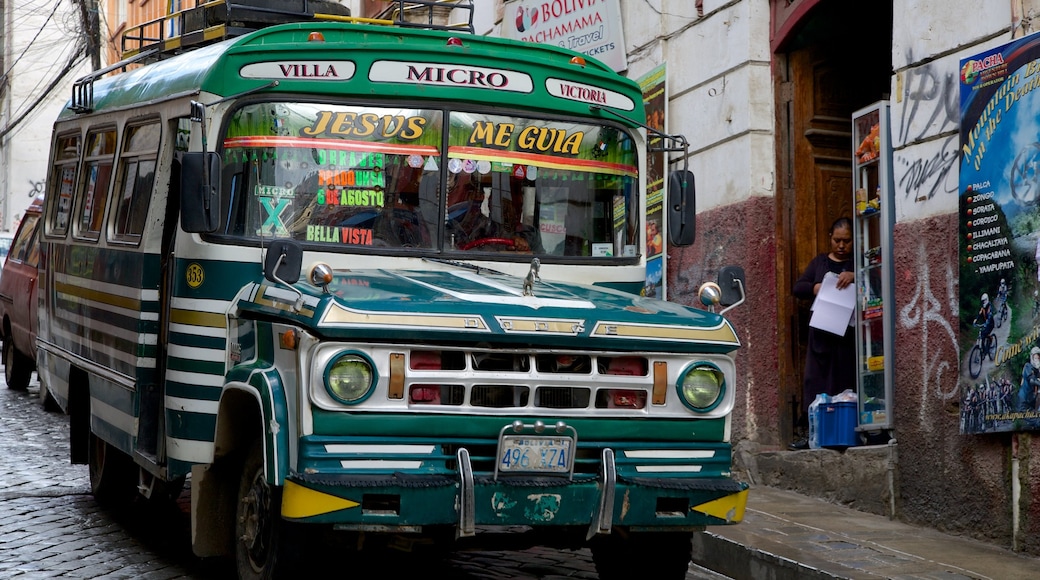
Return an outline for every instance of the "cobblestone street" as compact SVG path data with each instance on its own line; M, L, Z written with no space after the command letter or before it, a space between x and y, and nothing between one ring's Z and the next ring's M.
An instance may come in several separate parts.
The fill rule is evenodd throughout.
M44 411L39 398L39 383L34 379L27 391L15 391L0 385L0 577L26 580L40 578L158 579L186 579L201 580L234 578L234 571L226 562L202 560L192 554L190 544L190 522L186 512L190 499L187 488L176 504L152 505L143 500L117 511L101 508L90 493L87 466L69 464L68 419L63 414ZM326 562L324 567L343 570L343 577L356 578L435 577L465 580L522 580L597 579L589 550L572 551L535 548L516 552L483 551L458 553L446 562L415 562L405 558L394 562L391 570L384 561L378 570L361 570L355 562ZM709 572L691 569L687 579L722 578Z

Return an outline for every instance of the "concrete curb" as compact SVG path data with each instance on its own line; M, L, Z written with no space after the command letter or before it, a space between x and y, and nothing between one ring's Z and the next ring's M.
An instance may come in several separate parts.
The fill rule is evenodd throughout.
M848 577L835 575L782 555L786 551L782 545L776 544L773 550L755 548L732 539L720 536L709 531L693 535L693 561L697 564L720 574L733 578L752 580L823 580ZM804 554L799 552L798 557L804 560Z

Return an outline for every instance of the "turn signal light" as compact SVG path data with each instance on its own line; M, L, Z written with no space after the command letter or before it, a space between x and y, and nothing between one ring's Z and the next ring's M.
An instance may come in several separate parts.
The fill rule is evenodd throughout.
M586 65L586 61L583 57L575 56L570 59L570 63L578 66L585 67Z
M325 38L321 32L311 32L308 37L308 42L325 42Z

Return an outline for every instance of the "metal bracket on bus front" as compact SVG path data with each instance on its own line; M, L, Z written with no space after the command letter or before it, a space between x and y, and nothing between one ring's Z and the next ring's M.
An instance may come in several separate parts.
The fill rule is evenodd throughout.
M587 535L587 540L598 534L611 534L612 527L616 481L616 470L614 454L611 448L604 448L601 455L601 468L600 477L602 485L599 501Z
M460 475L459 510L459 522L456 534L456 539L464 537L471 537L475 535L475 497L473 472L469 454L467 448L460 448L456 455L458 470Z

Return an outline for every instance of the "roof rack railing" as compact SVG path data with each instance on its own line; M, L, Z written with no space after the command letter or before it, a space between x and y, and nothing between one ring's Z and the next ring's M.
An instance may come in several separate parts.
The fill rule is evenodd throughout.
M113 71L122 69L131 64L152 58L159 49L153 48L108 66L94 71L76 80L73 85L71 102L67 108L77 113L90 113L93 109L93 85L96 80Z
M330 20L361 20L351 18L348 8L332 0L186 0L182 9L159 18L136 25L123 33L121 41L122 56L125 58L154 47L160 48L159 57L244 34L273 25L291 22Z
M122 57L127 58L155 47L160 48L157 58L186 49L242 35L268 26L290 22L313 21L338 21L441 30L455 30L473 33L473 0L429 0L395 1L376 18L352 17L348 8L333 0L185 0L183 8L167 15L132 27L125 31L121 40ZM449 23L449 17L459 17L460 10L465 20Z
M397 26L451 31L455 30L474 34L473 17L474 8L472 0L397 0L382 13ZM450 22L449 18L458 16L455 11L463 11L465 21Z

